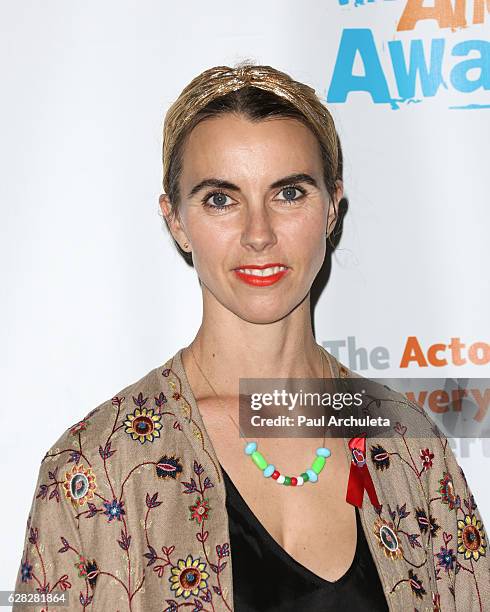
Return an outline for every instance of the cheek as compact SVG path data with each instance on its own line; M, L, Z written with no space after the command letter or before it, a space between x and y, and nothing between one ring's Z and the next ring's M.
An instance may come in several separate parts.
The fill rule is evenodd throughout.
M232 242L227 238L227 233L223 231L219 232L209 229L204 232L201 227L200 231L193 234L193 238L192 242L193 248L193 260L194 266L198 274L207 277L210 271L214 277L220 268L226 265L230 255L233 250Z
M308 224L302 238L298 241L296 249L300 247L300 258L303 262L308 275L315 277L323 265L326 253L326 228L324 230L323 219L317 218L315 224Z
M281 229L280 235L285 243L291 246L292 251L297 253L299 248L306 258L318 254L326 235L326 216L319 211L317 214L307 214L291 222L286 224Z
M304 256L308 263L310 270L316 275L322 266L326 252L326 247L323 232L315 237L310 237L310 239L304 247L308 249Z

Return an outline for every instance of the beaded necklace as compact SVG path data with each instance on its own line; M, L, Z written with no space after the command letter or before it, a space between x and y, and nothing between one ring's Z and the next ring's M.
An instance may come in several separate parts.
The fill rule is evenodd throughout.
M331 451L325 445L325 429L324 432L322 446L316 449L316 456L309 468L299 475L295 476L288 476L281 473L274 465L269 463L257 449L258 446L256 441L249 441L243 434L242 430L229 413L228 415L235 426L245 439L246 443L244 450L245 454L250 456L255 465L262 471L264 477L273 479L279 484L287 486L301 486L306 482L314 483L318 481L318 476L323 469L327 458L331 455ZM202 370L194 354L192 346L190 344L191 353L196 364L200 372L215 395L224 410L223 404L214 388ZM325 378L324 354L317 344L322 360L322 379Z

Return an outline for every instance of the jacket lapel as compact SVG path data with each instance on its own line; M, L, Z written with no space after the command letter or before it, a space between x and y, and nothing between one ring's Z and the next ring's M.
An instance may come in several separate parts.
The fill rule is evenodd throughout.
M172 402L179 428L190 443L190 450L185 460L187 467L191 474L189 480L194 487L194 481L205 488L202 497L206 496L209 512L201 531L196 536L205 549L210 570L213 604L215 610L233 610L233 587L228 518L226 507L226 491L219 461L206 429L184 369L182 358L183 347L164 365L168 389L168 400ZM189 541L189 546L195 545L195 541Z

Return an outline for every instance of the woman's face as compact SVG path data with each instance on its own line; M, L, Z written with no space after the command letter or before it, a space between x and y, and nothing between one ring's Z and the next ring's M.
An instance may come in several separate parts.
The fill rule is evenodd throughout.
M320 149L315 135L298 120L279 118L254 123L242 116L227 114L202 121L191 131L184 148L180 190L181 196L180 219L172 220L169 216L170 205L165 195L160 198L163 213L167 218L175 238L181 244L188 242L196 269L206 300L212 296L223 306L245 320L258 323L277 321L291 312L307 295L325 257L327 223L331 232L335 215L333 203L329 208L329 197L324 183ZM279 264L287 267L287 271L272 283L262 279L255 284L234 270L248 265ZM342 194L339 186L335 208Z

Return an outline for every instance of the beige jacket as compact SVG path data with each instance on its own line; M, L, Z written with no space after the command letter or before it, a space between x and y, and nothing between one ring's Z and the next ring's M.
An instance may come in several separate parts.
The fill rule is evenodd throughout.
M141 612L186 609L212 611L233 610L232 554L230 547L223 478L220 466L183 369L180 349L172 358L94 409L60 436L43 458L28 520L16 589L17 593L42 593L45 598L54 591L70 596L68 605L35 605L36 610L81 610ZM485 530L475 500L444 436L435 436L424 412L401 394L390 390L390 401L398 414L395 438L367 439L367 462L381 507L379 515L365 493L359 516L391 610L490 611L490 567ZM337 377L359 376L331 357ZM410 438L410 427L426 428L427 438ZM351 454L345 439L345 450L350 461ZM14 605L13 610L33 609Z

